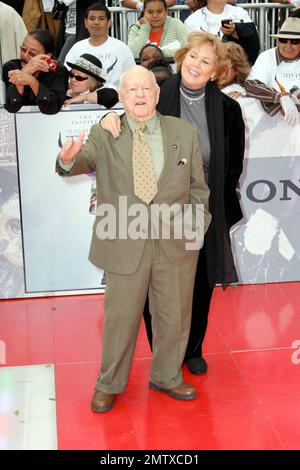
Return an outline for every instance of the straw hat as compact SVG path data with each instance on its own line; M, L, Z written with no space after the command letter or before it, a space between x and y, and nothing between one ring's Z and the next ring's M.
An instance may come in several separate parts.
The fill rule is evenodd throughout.
M103 70L101 61L96 57L90 54L83 54L74 62L76 63L67 62L67 65L72 68L80 71L94 78L99 81L106 82L107 73Z
M296 39L300 39L300 18L294 17L290 17L285 20L277 34L271 34L271 36L277 38Z

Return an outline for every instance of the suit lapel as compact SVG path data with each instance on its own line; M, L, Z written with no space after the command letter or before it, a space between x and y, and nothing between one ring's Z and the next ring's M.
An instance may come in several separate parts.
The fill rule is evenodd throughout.
M166 180L169 180L170 176L174 170L174 168L180 159L180 149L181 145L179 141L179 137L177 132L174 128L174 120L172 123L163 116L160 116L162 132L163 139L164 153L164 166L162 172L158 181L158 190L163 187Z
M125 164L131 174L133 173L132 164L132 134L128 125L127 121L123 115L121 122L121 133L119 137L114 141L116 149L120 156L122 160Z

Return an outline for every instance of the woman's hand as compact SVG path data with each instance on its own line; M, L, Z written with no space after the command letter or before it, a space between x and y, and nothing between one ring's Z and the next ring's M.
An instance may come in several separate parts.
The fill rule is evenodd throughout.
M78 104L85 103L83 102L87 99L87 95L85 94L81 95L79 95L75 97L70 98L66 100L65 101L63 106L66 106L72 104Z
M236 99L240 97L244 97L245 95L242 93L238 91L235 91L231 92L227 95L233 99Z
M110 112L101 119L100 123L101 127L111 133L115 139L116 138L119 137L121 130L121 122L120 117L117 113L113 112Z
M146 24L150 25L150 24L148 20L144 15L143 17L139 19L139 22L142 26L142 24Z
M22 69L23 71L32 75L39 71L46 72L50 71L49 70L49 66L46 62L45 59L50 57L45 54L39 54L31 59Z
M68 164L72 163L76 156L80 151L83 145L85 134L82 130L79 134L79 135L78 139L69 138L65 143L64 143L59 155L62 162L67 165Z
M31 86L32 84L33 79L34 79L31 74L27 73L22 69L21 70L17 69L18 70L13 70L8 73L9 77L9 82L17 86L18 87L23 87L27 85Z

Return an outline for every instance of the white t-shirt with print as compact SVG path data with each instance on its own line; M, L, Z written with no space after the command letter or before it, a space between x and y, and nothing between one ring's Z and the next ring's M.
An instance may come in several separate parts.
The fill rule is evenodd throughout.
M221 21L225 19L229 19L236 23L244 23L253 22L251 18L247 12L243 8L230 5L226 4L221 14L216 14L209 11L207 7L201 8L195 12L186 19L184 23L190 31L203 31L211 33L215 35L223 36L223 34L220 30L221 26Z
M278 82L284 87L288 93L294 86L300 89L300 58L293 61L281 61L279 65L277 65L276 48L277 47L270 49L263 52L259 55L248 77L247 78L251 80L259 80L269 87L273 87L279 92L281 91Z
M99 46L94 46L90 44L89 39L90 38L79 41L71 48L66 57L64 65L70 70L70 68L67 64L67 62L75 63L76 60L83 54L87 53L93 55L98 58L101 62L104 70L106 70L108 74L106 83L112 85L117 88L119 87L119 82L121 74L130 68L136 65L132 52L126 44L116 38L108 37L105 43Z

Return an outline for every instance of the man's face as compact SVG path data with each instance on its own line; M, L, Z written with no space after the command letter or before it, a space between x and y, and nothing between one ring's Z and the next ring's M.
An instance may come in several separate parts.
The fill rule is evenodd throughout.
M102 11L92 10L90 11L89 12L88 17L85 21L85 26L87 29L89 33L92 38L98 38L103 36L107 36L108 29L109 29L111 25L111 21L107 19L107 17L105 11Z
M139 121L144 121L149 119L154 116L159 97L159 88L155 81L155 77L150 74L152 73L141 67L137 67L127 73L128 74L124 78L119 92L120 98L123 103L124 109L127 115Z
M286 39L278 39L277 41L277 45L280 53L282 57L288 60L296 60L300 55L300 40L298 39L294 40ZM299 41L299 44L292 44L292 42L296 42Z

